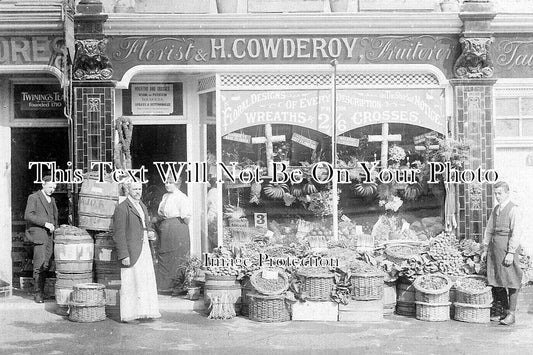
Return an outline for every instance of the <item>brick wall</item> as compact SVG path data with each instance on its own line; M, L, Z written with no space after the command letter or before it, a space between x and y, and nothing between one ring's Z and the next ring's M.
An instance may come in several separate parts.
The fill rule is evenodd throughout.
M474 170L480 167L485 170L494 168L493 154L494 150L493 121L493 88L494 80L451 80L454 86L456 117L455 127L457 138L468 143L469 147L469 158L464 168ZM458 184L459 216L459 235L479 241L482 237L490 212L493 206L492 185L486 183L478 184Z
M114 89L111 87L75 87L74 92L75 139L74 146L76 158L76 168L81 169L85 172L90 170L90 163L98 161L112 162L113 146L113 127Z

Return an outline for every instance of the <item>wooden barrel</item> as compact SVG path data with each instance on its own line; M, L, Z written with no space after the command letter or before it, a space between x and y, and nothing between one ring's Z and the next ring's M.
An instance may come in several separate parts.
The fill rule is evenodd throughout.
M242 315L247 317L249 316L249 312L250 300L249 295L255 292L255 290L253 286L250 281L249 277L245 277L242 281L241 283L242 287L241 296L241 313Z
M398 279L397 286L397 295L396 312L398 315L411 316L416 316L415 292L415 288L409 280L401 278L402 279Z
M103 232L105 233L100 233L95 236L94 256L95 266L95 270L97 274L112 273L120 273L120 264L114 242L112 236L113 236L111 232Z
M96 276L97 282L105 286L106 305L105 307L106 313L109 318L116 319L120 319L120 298L121 276L121 269L111 232L104 232L96 235L95 242L95 253L94 257Z
M92 237L86 231L76 227L68 225L63 225L54 232L54 245L55 267L57 272L62 273L87 273L92 272L94 251L94 245Z
M384 282L383 295L383 301L384 315L390 315L394 313L396 306L397 301L396 282L394 281L392 282Z
M118 203L119 189L119 185L107 178L104 182L98 182L98 177L90 173L82 184L79 196L78 208L79 226L85 229L99 231L110 231L112 223L112 218L115 208Z
M241 308L242 297L241 290L241 286L240 282L236 280L236 276L221 276L209 274L206 274L206 279L204 287L204 302L207 310L209 311L211 300L214 296L219 296L223 294L229 294L230 298L235 300L234 305L236 314L240 314Z
M66 274L60 273L56 273L55 291L55 295L56 303L60 306L67 306L69 301L71 292L73 291L73 287L78 284L85 283L91 283L93 279L92 271L91 273Z

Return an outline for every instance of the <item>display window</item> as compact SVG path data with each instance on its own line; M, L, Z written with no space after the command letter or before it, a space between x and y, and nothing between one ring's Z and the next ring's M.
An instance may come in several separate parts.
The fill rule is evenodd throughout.
M446 200L450 186L445 184L442 177L431 179L431 162L451 161L453 167L459 167L467 147L449 138L445 108L444 89L426 89L337 90L337 101L332 105L332 90L314 90L220 91L219 135L221 150L218 161L222 162L221 174L224 224L226 231L224 238L235 237L234 228L266 228L283 243L292 238L305 239L313 249L327 248L328 244L336 243L343 238L365 235L370 245L397 239L426 240L433 234L443 229Z

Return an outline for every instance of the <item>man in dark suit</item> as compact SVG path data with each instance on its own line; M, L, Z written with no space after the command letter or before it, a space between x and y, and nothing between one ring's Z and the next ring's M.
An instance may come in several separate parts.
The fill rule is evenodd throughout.
M25 219L27 222L25 234L27 239L34 244L33 253L34 300L38 303L43 303L44 293L44 282L45 277L44 273L48 270L53 253L53 233L58 223L58 210L54 199L52 195L56 188L56 183L51 181L51 177L47 176L43 178L42 189L28 197L25 213Z
M125 322L134 322L139 319L152 319L160 317L154 268L148 239L155 240L155 234L151 226L146 206L140 200L142 193L142 183L132 183L125 185L129 196L115 208L113 219L113 237L117 251L117 255L122 265L121 273L120 308L121 320Z

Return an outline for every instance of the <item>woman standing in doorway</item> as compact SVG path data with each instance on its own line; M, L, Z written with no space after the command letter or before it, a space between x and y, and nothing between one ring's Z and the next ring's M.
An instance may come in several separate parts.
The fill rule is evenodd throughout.
M160 239L156 276L158 292L163 293L168 293L173 291L173 286L178 275L178 271L182 265L186 263L190 253L190 241L188 224L191 216L190 200L180 189L182 179L178 177L178 181L170 180L165 183L165 188L167 192L163 197L158 209L158 214L161 221L159 225Z

